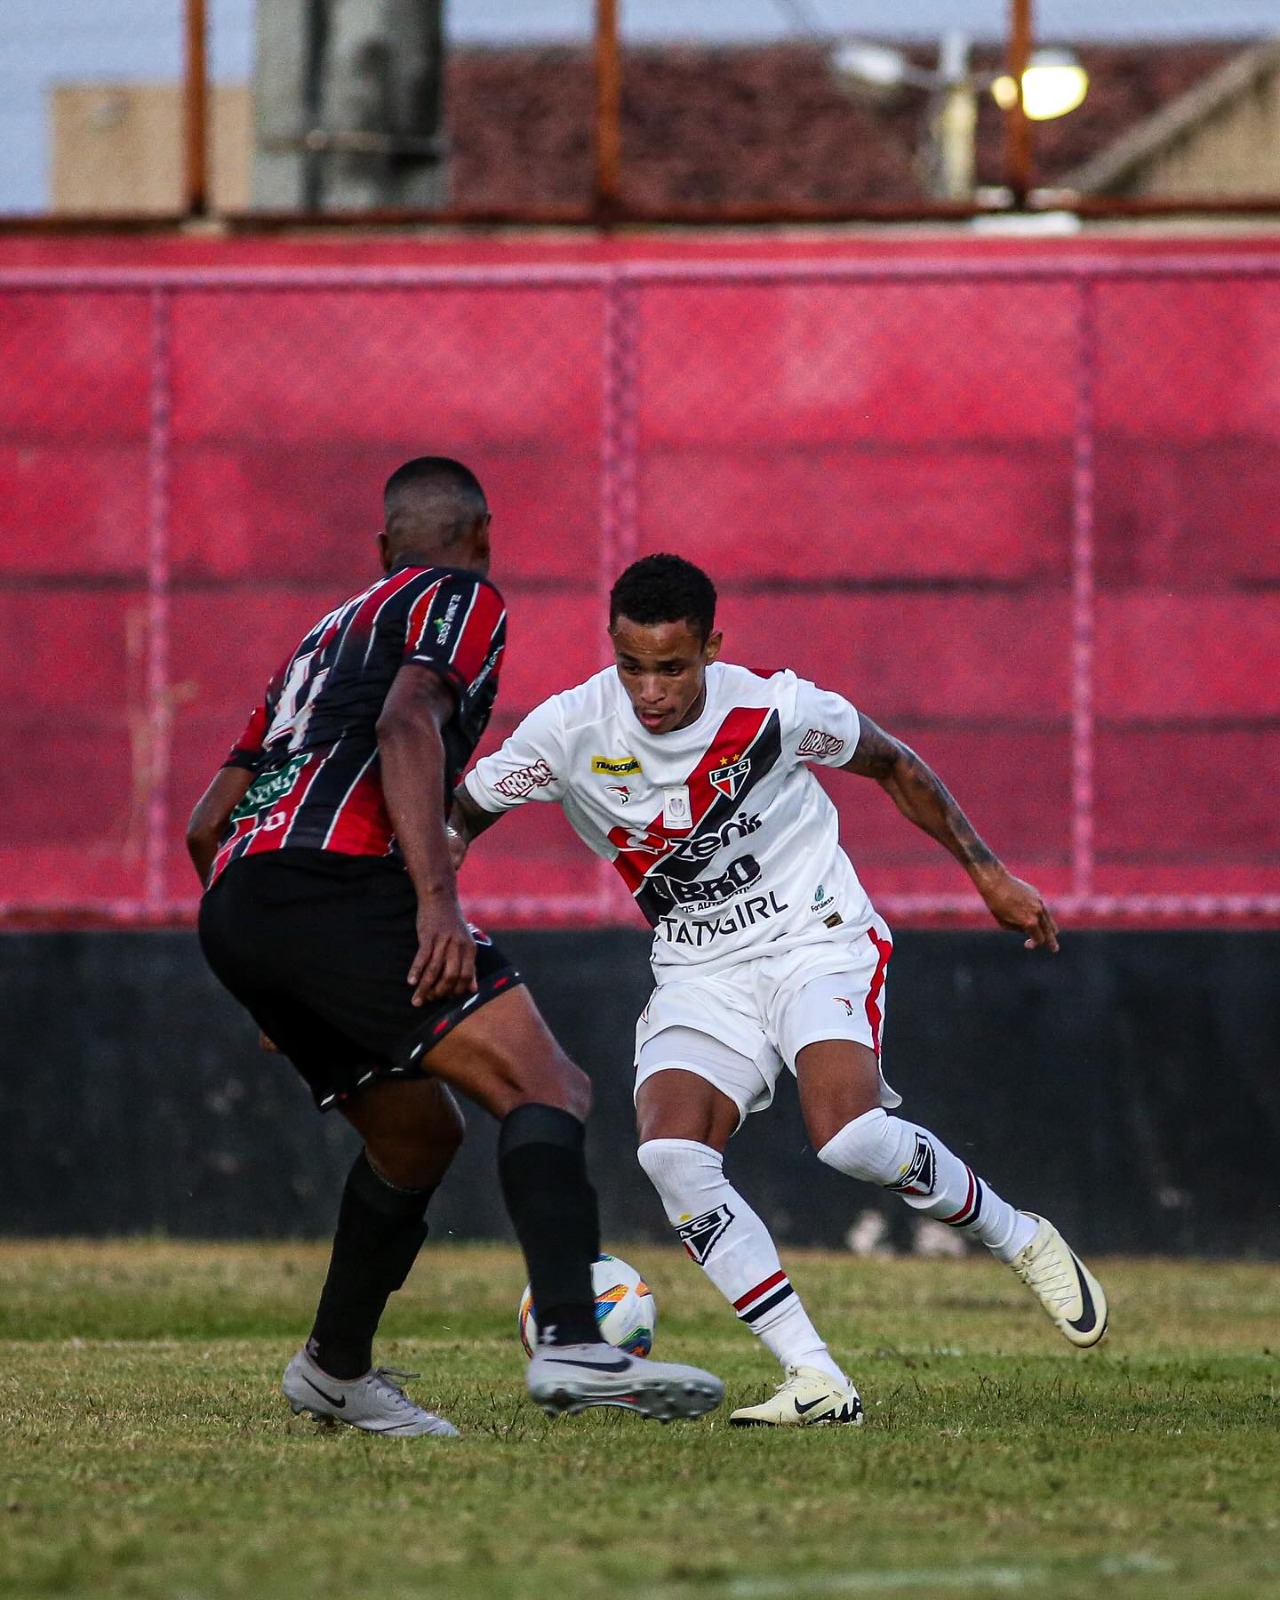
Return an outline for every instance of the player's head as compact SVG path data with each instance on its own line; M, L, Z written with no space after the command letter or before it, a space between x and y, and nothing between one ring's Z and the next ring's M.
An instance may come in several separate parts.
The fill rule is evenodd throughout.
M715 630L716 591L710 579L699 567L673 554L654 554L636 561L623 572L611 590L609 631L619 675L637 717L647 731L661 735L694 721L703 707L706 666L718 657L723 635Z
M407 561L463 567L483 573L488 572L490 514L483 488L474 474L464 465L447 457L423 456L404 462L387 480L384 491L384 529L378 537L384 570Z

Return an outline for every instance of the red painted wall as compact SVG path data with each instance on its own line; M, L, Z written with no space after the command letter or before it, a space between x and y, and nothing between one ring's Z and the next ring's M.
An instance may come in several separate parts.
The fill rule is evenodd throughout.
M620 242L6 241L0 248L0 636L5 646L0 708L11 758L0 785L0 913L165 919L191 903L180 825L269 670L318 613L369 578L381 480L408 453L458 453L482 473L497 513L496 576L511 603L512 637L495 735L540 698L604 664L602 592L630 555L672 547L706 564L721 588L730 657L795 668L845 693L935 763L995 845L1081 917L1192 920L1280 913L1280 510L1280 255L1265 241L1011 242L651 239ZM503 920L626 919L631 913L549 811L533 807L478 848L466 885L477 910ZM834 779L852 852L873 891L900 922L967 905L960 872L870 785Z

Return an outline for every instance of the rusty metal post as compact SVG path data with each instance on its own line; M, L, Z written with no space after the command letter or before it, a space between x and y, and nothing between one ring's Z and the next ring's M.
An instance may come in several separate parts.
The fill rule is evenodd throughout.
M595 29L595 69L596 91L594 208L597 216L606 220L618 210L620 202L621 128L621 71L618 20L618 0L596 0Z
M1023 76L1027 68L1032 48L1032 0L1011 0L1006 69L1017 89L1016 100L1005 113L1004 130L1004 183L1011 192L1015 207L1024 208L1032 185L1032 128L1023 105Z
M207 215L209 208L208 181L208 103L207 28L206 0L185 0L184 163L183 211L187 216L198 217Z

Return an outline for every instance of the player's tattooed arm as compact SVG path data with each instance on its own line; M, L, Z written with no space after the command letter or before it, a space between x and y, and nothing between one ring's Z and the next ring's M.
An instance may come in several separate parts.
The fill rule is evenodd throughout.
M941 780L916 753L863 715L859 740L853 757L842 769L875 780L884 788L904 816L938 841L963 865L996 921L1004 928L1024 934L1027 948L1046 947L1055 952L1058 948L1057 930L1052 916L1036 888L1010 874L980 836Z
M244 797L253 781L255 773L242 766L223 766L216 775L193 809L186 833L187 849L202 884L207 884L220 839L235 808Z
M448 826L450 849L455 871L460 868L470 844L479 835L501 819L505 812L491 812L480 806L473 800L463 784L456 789Z

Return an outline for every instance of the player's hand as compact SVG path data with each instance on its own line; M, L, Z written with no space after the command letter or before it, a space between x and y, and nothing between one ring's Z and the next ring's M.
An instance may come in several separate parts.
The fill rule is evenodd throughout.
M431 1000L439 1000L475 992L475 942L453 895L420 896L416 921L418 951L406 979L413 988L412 1005L420 1006Z
M279 1053L277 1046L264 1031L260 1031L259 1036L259 1049L265 1052Z
M1002 866L988 878L978 880L979 890L992 915L1001 927L1024 935L1026 949L1045 948L1056 953L1059 948L1056 924L1041 895L1032 885L1011 875Z
M450 824L446 829L446 836L450 859L455 875L460 869L465 859L469 845L469 840L465 833Z

